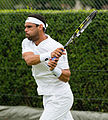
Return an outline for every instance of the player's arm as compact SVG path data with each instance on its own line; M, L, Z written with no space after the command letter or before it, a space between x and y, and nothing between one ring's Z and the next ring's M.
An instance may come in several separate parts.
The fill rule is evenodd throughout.
M71 74L70 70L68 69L61 69L55 66L57 66L57 61L58 63L59 58L56 58L56 59L52 61L50 58L50 62L49 60L48 64L50 68L50 69L53 73L54 74L58 77L58 79L64 82L68 82L70 78Z
M32 52L26 52L22 54L22 56L26 62L28 66L29 65L35 65L41 62L40 59L40 55L36 55Z
M59 80L63 81L64 82L68 82L70 79L71 73L69 69L65 69L63 70L62 68L62 74L60 75Z
M32 52L24 52L22 55L22 56L26 62L28 66L29 64L30 66L33 65L39 64L40 62L44 62L47 58L47 60L52 57L57 56L55 57L59 57L63 54L66 54L62 52L61 49L65 50L62 48L57 48L57 49L50 53L51 52L43 53L45 54L36 55Z

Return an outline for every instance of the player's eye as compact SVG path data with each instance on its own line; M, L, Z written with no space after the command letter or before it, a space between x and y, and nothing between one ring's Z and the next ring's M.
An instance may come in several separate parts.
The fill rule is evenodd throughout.
M28 26L26 27L31 28L33 26Z

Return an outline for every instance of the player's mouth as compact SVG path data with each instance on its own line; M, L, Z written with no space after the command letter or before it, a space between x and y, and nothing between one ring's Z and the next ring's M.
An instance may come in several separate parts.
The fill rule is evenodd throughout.
M25 33L25 36L27 37L31 36L27 33Z

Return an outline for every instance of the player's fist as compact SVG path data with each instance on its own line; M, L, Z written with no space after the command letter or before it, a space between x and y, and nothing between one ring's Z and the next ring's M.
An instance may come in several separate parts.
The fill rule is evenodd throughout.
M50 59L48 63L48 67L49 65L51 72L57 65L57 61L58 63L59 58L55 58L54 60Z
M63 48L58 48L52 52L51 53L51 58L55 57L58 58L62 56L60 55L65 55L67 53L64 53L65 49Z

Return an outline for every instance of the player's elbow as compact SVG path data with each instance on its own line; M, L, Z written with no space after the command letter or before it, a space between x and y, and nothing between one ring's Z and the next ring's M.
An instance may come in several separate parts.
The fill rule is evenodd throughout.
M30 59L26 58L25 60L27 65L30 66L32 65L32 61Z
M64 70L63 73L59 78L60 80L66 83L67 82L70 80L71 73L70 70Z
M71 79L68 77L65 78L60 80L66 83Z
M70 76L66 78L68 79L65 80L65 82L69 82L70 78Z
M65 82L68 82L70 80L71 72L69 71L68 75L65 80Z
M70 80L70 76L65 76L61 78L61 76L59 79L64 82L66 83L67 82Z
M27 63L28 66L32 66L32 64L31 63Z
M32 64L31 62L27 61L26 60L26 64L29 66L33 65Z
M69 73L69 79L71 75L71 74L70 70Z

